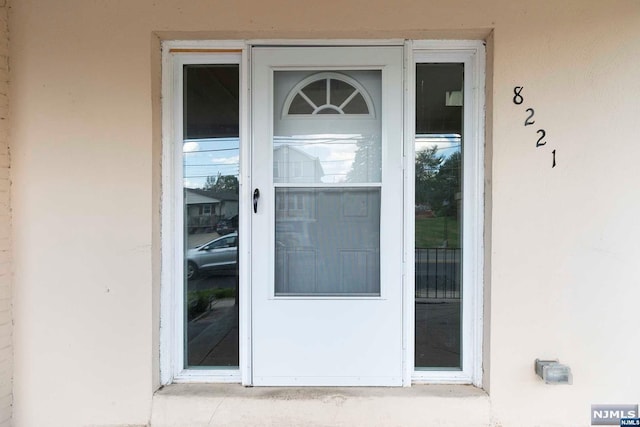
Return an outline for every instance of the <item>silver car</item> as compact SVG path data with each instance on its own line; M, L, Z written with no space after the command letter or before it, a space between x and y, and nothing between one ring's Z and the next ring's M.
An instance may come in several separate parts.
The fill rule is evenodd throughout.
M238 234L234 232L218 238L195 248L187 250L186 256L187 260L186 273L187 279L193 279L197 277L200 272L207 271L234 270L237 263L237 242Z

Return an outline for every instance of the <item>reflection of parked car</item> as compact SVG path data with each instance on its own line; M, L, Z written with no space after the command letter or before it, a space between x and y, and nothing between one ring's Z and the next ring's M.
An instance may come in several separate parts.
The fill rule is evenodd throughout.
M233 233L218 238L198 247L192 249L188 249L186 255L187 260L186 275L188 279L194 279L201 271L229 270L234 269L237 262L237 233Z
M219 220L216 226L216 232L221 235L224 235L236 231L238 226L238 214L229 219L225 219Z

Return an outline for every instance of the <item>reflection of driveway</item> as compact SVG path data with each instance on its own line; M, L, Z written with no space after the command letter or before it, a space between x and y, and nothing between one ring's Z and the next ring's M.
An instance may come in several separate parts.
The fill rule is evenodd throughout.
M461 316L460 309L460 300L452 299L447 300L443 299L429 303L427 299L420 303L416 303L415 309L416 322L415 361L417 367L459 367L461 362L460 357L460 320Z
M238 306L234 304L234 298L227 298L214 301L211 310L204 315L189 322L187 326L187 349L189 366L239 366L239 329Z

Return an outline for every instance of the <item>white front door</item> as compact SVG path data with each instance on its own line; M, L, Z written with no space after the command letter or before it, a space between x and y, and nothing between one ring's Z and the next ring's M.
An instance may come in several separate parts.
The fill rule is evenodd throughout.
M402 47L259 47L252 50L252 182L255 198L251 229L252 345L252 373L254 385L345 385L378 386L402 385L403 241Z

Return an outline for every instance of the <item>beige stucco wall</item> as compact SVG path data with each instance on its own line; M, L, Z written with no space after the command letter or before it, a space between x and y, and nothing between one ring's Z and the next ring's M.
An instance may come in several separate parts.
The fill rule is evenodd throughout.
M12 282L10 232L11 222L9 169L10 165L9 152L9 104L8 100L9 60L8 42L9 38L7 21L8 5L6 1L0 1L0 427L10 426L12 411L12 383L13 359L12 336Z
M640 376L637 303L640 299L640 229L635 218L640 210L640 143L640 83L640 3L634 0L604 1L425 0L304 2L289 0L159 1L23 0L14 2L10 12L12 129L11 150L14 280L14 416L18 427L144 424L149 422L158 369L160 119L159 114L159 35L163 37L284 38L490 37L489 110L490 219L487 326L487 386L490 390L491 421L497 425L588 425L590 403L640 403ZM573 386L547 387L532 374L535 357L559 358L571 366L575 377ZM536 108L536 125L547 130L548 146L535 149L535 129L523 127L525 106ZM525 104L517 106L512 103L514 85L524 85ZM551 149L557 149L558 167L551 169ZM7 288L0 277L0 293Z

